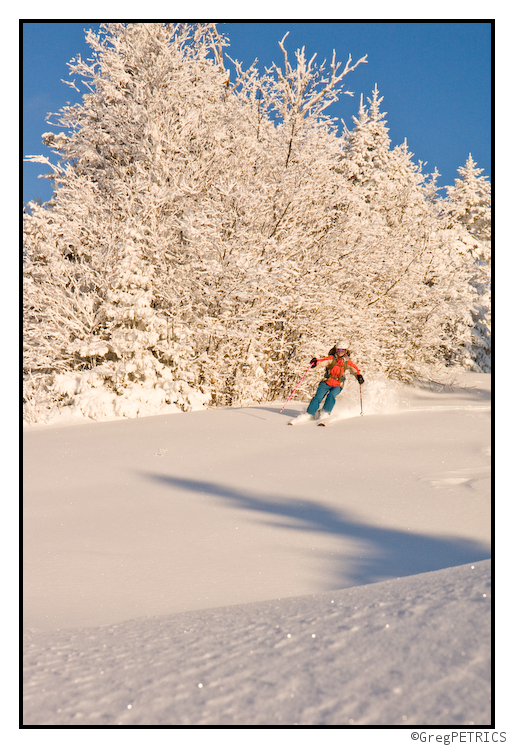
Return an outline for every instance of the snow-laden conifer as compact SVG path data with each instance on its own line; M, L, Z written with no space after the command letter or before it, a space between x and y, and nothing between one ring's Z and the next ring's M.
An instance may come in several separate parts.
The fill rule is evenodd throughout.
M445 230L441 200L436 197L435 174L430 181L420 163L415 164L406 143L392 148L377 86L366 106L361 102L354 129L347 132L345 153L338 171L352 186L353 207L358 209L360 230L356 244L348 249L338 271L351 302L344 312L351 339L357 341L369 368L406 381L421 376L434 376L437 365L471 361L465 351L474 334L471 310L476 300L475 290L470 282L475 270L472 258L463 256Z
M448 197L447 211L454 223L459 223L466 227L468 232L483 241L491 240L491 184L486 177L482 175L483 169L478 168L470 153L464 167L458 167L460 178L456 178L453 186L447 186L446 190Z
M469 268L468 280L473 292L473 299L468 312L468 318L472 323L471 337L466 339L462 359L466 366L477 371L491 372L491 289L490 285L491 265L491 185L469 153L465 166L458 169L460 178L455 179L454 186L446 186L447 198L443 206L443 215L447 218L448 233L464 264Z

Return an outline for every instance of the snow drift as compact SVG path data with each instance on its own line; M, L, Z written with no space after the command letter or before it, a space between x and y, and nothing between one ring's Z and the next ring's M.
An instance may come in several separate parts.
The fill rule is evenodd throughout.
M485 725L490 723L490 560L479 563L336 592L166 616L141 618L110 626L26 635L26 724L53 725L437 725Z

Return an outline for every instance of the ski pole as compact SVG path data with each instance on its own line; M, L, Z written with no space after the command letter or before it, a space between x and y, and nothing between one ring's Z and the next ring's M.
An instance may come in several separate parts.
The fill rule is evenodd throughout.
M307 375L310 369L312 368L313 364L309 364L309 366L300 380L296 386L293 390L281 409L280 412L282 412L289 401L300 386L304 379Z
M359 383L360 398L360 402L361 408L360 415L363 416L362 398L362 388L361 390L362 385Z

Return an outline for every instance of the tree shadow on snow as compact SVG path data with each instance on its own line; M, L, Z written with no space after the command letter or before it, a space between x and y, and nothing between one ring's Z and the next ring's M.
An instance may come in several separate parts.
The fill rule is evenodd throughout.
M215 497L233 505L259 515L266 515L260 522L273 526L298 532L323 534L345 538L358 543L362 550L352 553L346 549L337 557L327 554L327 558L337 565L327 580L327 589L368 584L386 579L411 575L479 561L490 558L490 546L461 537L448 538L432 536L370 525L351 518L349 514L324 505L317 501L269 495L258 495L222 484L147 473L150 479L174 489Z

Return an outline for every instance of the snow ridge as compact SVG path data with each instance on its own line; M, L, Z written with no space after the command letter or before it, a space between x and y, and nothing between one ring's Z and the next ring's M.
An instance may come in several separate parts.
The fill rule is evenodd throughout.
M111 626L46 633L27 632L25 638L25 725L153 725L261 725L485 725L490 723L490 560L365 586L316 595L133 620Z

